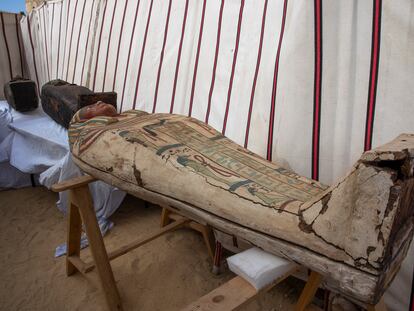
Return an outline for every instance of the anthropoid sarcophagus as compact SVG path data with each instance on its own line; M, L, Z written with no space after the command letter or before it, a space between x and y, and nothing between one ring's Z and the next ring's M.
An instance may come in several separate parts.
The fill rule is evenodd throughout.
M74 84L71 84L62 80L53 80L43 85L41 92L41 101L43 110L56 122L66 128L68 128L70 121L75 113L81 108L100 101L110 104L116 107L117 95L115 92L106 92L96 93L85 87Z
M193 219L204 222L221 231L239 237L268 252L286 258L321 274L327 287L361 303L375 305L391 283L408 251L414 232L414 134L402 134L389 143L364 153L347 175L329 187L284 168L276 163L268 161L238 145L203 122L184 116L131 110L115 116L100 115L92 119L85 118L81 111L73 117L69 138L73 160L85 173L145 200L163 206L168 206Z
M38 107L38 99L37 86L35 82L31 80L19 77L15 77L4 85L4 95L7 101L11 107L20 112L25 112L33 110Z

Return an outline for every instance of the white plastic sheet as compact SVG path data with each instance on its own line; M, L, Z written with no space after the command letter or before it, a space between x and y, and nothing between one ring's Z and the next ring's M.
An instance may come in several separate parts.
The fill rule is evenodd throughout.
M294 268L297 265L287 260L265 252L258 248L254 247L247 250L227 258L227 262L230 270L246 280L257 290L259 290L270 284L283 275Z

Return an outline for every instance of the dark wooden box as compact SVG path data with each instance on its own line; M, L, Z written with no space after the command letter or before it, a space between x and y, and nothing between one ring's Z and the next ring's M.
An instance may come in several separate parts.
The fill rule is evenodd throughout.
M41 92L41 101L43 110L56 122L66 128L68 128L73 115L82 107L96 103L98 100L113 105L116 109L117 95L115 92L108 92L96 93L85 87L74 84L71 84L62 80L53 80L43 85Z
M33 110L38 107L38 100L37 87L35 82L31 80L18 77L16 77L4 85L4 95L7 101L11 107L20 112L25 112Z

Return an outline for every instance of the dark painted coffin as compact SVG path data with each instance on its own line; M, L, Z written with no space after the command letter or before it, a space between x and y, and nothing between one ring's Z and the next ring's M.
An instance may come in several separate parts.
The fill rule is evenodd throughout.
M68 128L70 121L75 113L81 108L95 103L98 101L102 101L116 107L117 95L115 92L106 92L96 93L85 87L74 84L71 84L62 80L53 80L43 85L41 92L41 101L43 110L56 122L66 128Z
M11 107L20 112L25 112L33 110L38 107L38 96L36 88L37 88L36 84L33 80L25 79L20 77L16 77L4 85L4 94L7 101Z

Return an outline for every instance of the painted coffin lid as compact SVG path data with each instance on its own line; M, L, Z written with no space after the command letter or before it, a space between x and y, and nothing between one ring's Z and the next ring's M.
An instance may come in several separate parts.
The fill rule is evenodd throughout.
M101 172L97 177L126 190L138 187L169 197L243 227L283 240L337 262L343 263L374 275L381 275L406 246L412 235L412 196L401 199L412 187L412 154L404 148L393 161L386 152L394 154L393 148L398 149L402 139L410 146L414 146L414 138L411 134L399 137L383 150L373 151L364 155L347 176L329 188L317 182L300 176L252 153L233 142L203 122L184 116L168 114L149 114L139 111L128 111L115 118L101 117L82 122L75 117L69 132L73 158L81 168L92 175ZM381 155L387 158L385 162L379 159ZM402 241L393 243L403 235Z

